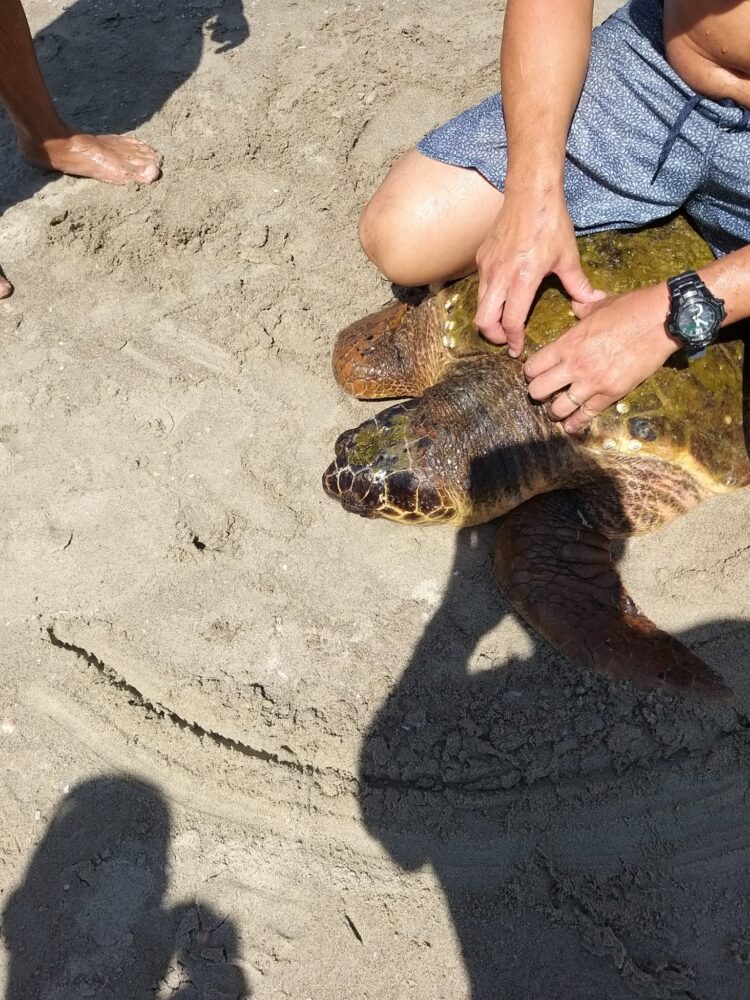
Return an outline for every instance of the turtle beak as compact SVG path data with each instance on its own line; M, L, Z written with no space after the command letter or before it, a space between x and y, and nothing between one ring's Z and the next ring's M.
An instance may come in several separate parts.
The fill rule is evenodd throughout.
M373 483L371 470L367 468L352 470L344 453L333 461L324 474L322 482L323 488L327 495L339 501L347 512L370 518L377 517L383 498L382 484Z
M350 493L339 498L345 511L367 518L372 519L379 516L379 510L370 506L362 502L352 494Z
M356 428L341 434L335 444L336 457L323 475L322 486L327 494L340 502L346 511L370 518L377 517L383 502L383 481L378 482L372 467L353 464L350 457L351 450L356 441Z

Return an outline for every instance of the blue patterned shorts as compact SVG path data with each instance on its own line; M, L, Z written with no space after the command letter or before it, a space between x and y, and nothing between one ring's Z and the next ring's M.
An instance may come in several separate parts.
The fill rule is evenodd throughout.
M574 226L579 234L609 229L634 228L667 216L683 206L718 256L750 242L750 111L728 101L720 103L693 93L669 65L664 56L662 33L662 3L658 0L633 0L594 30L588 76L569 132L565 170L565 195ZM506 136L500 95L494 95L428 134L416 147L424 154L442 162L477 170L498 189L503 189L507 160Z

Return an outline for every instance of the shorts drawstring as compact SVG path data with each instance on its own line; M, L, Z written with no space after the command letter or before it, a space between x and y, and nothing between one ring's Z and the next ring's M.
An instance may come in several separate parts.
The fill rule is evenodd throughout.
M678 137L688 118L702 98L700 94L693 94L685 103L670 129L664 143L653 175L651 179L651 184L654 183L662 167L666 161Z
M735 125L729 127L725 130L733 134L744 130L750 129L750 108L742 108L742 115L740 121Z
M658 175L690 115L704 97L696 92L685 103L670 129L662 148L655 171L651 179L651 185L655 182ZM750 128L750 108L742 107L729 98L716 102L725 107L734 107L742 110L742 115L738 123L731 126L719 126L726 131L736 133Z

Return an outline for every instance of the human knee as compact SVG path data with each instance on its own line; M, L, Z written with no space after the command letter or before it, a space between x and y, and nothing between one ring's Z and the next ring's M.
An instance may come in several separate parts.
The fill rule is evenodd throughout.
M399 260L401 243L399 232L403 220L398 210L394 210L390 204L376 193L364 209L359 221L358 234L361 246L368 257L390 281L399 281L391 272L401 269Z
M417 248L414 241L414 228L408 225L406 218L406 210L400 212L382 203L376 194L363 211L359 221L358 234L361 245L368 258L390 282L407 286L421 284L422 280L419 265Z
M363 250L372 263L377 264L377 247L381 220L377 211L373 206L374 197L365 207L361 214L358 225L358 237Z

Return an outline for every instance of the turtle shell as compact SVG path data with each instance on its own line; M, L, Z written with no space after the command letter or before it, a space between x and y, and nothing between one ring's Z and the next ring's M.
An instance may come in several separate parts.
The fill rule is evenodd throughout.
M688 363L677 354L649 379L595 419L580 437L582 446L598 455L651 455L689 468L713 492L731 491L750 483L750 470L743 421L743 341L729 339L711 346L703 357ZM696 269L713 259L709 247L684 218L677 217L662 225L634 232L607 231L582 238L578 241L583 267L595 287L616 294L661 281L682 272ZM443 330L443 346L454 360L483 353L502 353L507 349L487 343L476 330L477 277L471 276L440 291L433 301ZM576 322L568 300L556 284L548 280L540 291L526 327L526 350L530 353L553 340Z

